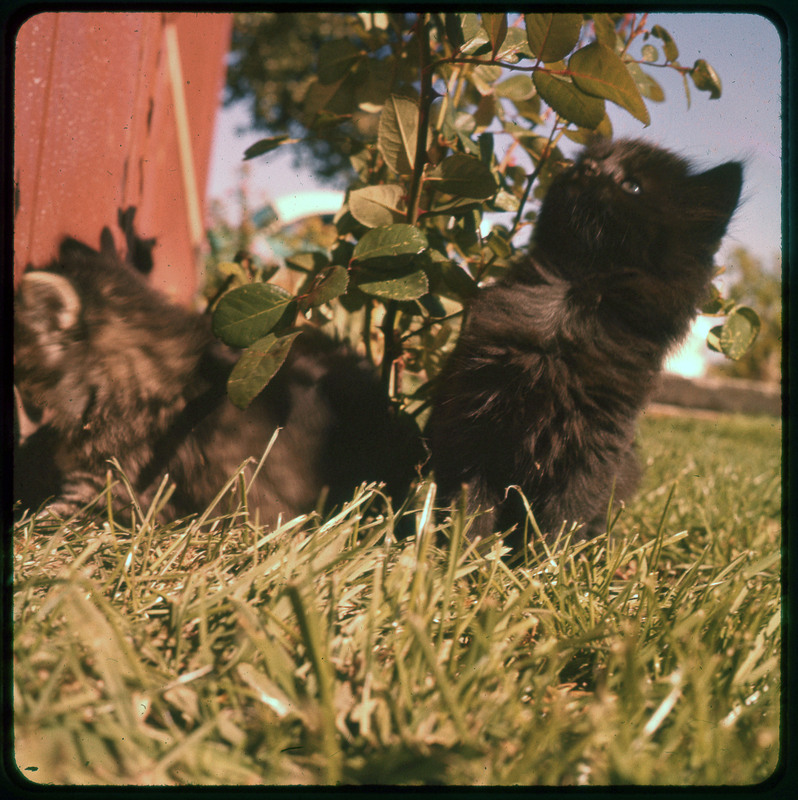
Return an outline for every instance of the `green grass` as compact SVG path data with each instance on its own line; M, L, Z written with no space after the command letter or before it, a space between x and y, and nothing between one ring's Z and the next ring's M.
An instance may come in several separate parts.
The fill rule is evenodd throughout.
M213 518L156 527L146 519L129 528L111 520L85 524L24 520L15 527L15 755L21 774L31 781L76 784L438 783L443 784L751 784L767 778L777 767L780 743L780 424L775 420L730 418L713 422L666 418L643 420L641 454L650 463L640 496L615 520L612 536L575 544L567 534L547 549L538 544L525 565L507 565L497 541L478 553L468 542L463 514L443 525L431 512L434 488L424 483L407 510L417 534L395 542L396 520L377 491L365 489L331 520L299 519L270 532L251 519ZM440 525L450 544L440 548Z

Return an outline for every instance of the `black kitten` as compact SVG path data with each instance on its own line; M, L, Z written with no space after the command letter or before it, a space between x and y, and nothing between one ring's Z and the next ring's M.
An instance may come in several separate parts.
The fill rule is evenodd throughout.
M366 362L338 343L309 328L295 340L287 361L263 393L243 412L228 401L224 386L236 356L213 339L207 318L170 303L145 282L149 249L145 242L124 261L115 253L109 231L103 232L101 253L69 238L62 243L59 258L45 269L26 271L15 299L15 385L31 435L15 452L15 496L32 508L54 494L49 510L64 517L100 493L110 458L116 458L146 505L166 472L176 486L165 517L201 512L243 460L261 456L277 426L282 429L249 497L250 507L258 507L266 523L312 510L326 489L330 505L350 499L359 482L383 480L396 497L409 485L420 444L414 426L396 419ZM117 499L120 504L130 502L122 492Z
M456 349L442 373L429 426L433 466L443 500L450 503L465 485L471 509L490 510L476 522L476 533L484 534L524 522L524 507L514 486L523 490L543 533L555 534L565 522L587 522L589 532L598 532L611 498L627 499L638 484L639 470L634 451L635 424L668 351L686 335L712 280L714 255L737 204L742 184L742 165L733 161L698 174L685 161L666 151L638 141L604 142L587 147L575 165L552 181L538 217L530 252L513 266L506 281L483 290L472 303Z

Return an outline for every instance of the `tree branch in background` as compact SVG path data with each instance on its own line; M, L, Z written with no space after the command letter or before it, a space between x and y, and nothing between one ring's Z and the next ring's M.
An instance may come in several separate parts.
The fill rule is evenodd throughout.
M419 113L415 157L407 216L408 222L413 225L417 222L424 169L427 162L426 144L429 130L429 116L432 99L432 71L430 67L430 40L428 23L425 15L421 14L418 19L417 26L419 41L421 90L419 104Z

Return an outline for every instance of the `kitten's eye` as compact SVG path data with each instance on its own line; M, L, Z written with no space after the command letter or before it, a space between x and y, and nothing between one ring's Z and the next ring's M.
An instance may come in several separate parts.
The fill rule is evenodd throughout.
M632 178L625 178L620 185L620 186L624 191L630 194L637 195L642 192L642 188L639 182Z

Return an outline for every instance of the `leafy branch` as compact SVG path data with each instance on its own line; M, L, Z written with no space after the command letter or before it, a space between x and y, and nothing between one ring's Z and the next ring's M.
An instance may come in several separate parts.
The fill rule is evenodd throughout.
M432 98L432 71L430 65L430 41L429 28L424 15L420 15L417 24L417 34L419 45L419 67L421 91L419 101L419 109L415 155L407 216L408 223L414 226L417 222L424 172L427 161L427 151L426 144L429 132L430 109Z
M302 116L310 135L344 149L355 176L335 221L336 244L299 250L285 260L301 281L296 291L238 277L235 269L213 311L214 332L224 341L244 351L230 378L230 397L243 407L265 386L286 358L299 324L339 325L342 317L359 313L362 350L379 366L384 391L406 410L436 373L456 338L461 311L482 280L500 277L508 267L530 204L541 199L554 175L568 161L558 147L563 137L577 143L612 134L606 103L612 103L647 125L650 103L664 101L664 93L647 68L675 68L683 77L689 103L688 79L712 98L720 95L720 78L701 58L690 69L679 64L679 51L670 34L659 25L649 27L647 14L534 13L525 15L432 13L415 15L369 14L351 16L349 34L323 42L303 103ZM723 306L730 318L709 343L732 355L745 345L741 319L755 327L750 313ZM253 144L244 157L261 157L279 147L297 146L298 136L282 133ZM512 144L502 154L494 151L495 134L509 135ZM498 221L503 213L512 217L507 226Z

